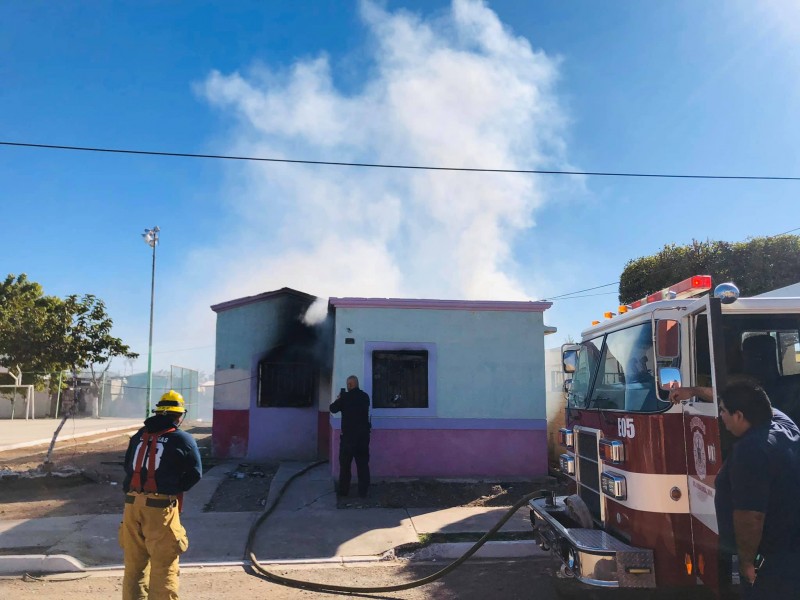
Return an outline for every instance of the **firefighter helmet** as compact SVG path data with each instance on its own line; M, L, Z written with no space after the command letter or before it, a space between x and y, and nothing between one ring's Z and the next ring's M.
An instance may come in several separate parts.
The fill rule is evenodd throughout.
M172 390L168 390L161 398L153 411L158 414L173 413L185 414L186 412L185 404L182 395Z

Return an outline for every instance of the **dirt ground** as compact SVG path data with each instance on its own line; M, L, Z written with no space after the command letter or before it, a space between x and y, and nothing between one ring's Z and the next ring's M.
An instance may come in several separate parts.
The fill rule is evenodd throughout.
M464 506L473 507L503 507L512 506L523 496L543 489L560 490L555 478L547 477L534 481L506 482L453 482L422 479L418 480L378 482L372 485L367 498L349 497L338 498L337 505L340 509L379 507L386 508L440 508Z
M259 511L264 510L272 479L277 471L278 465L272 464L262 464L240 463L237 467L227 473L228 477L217 488L210 502L205 506L205 510L216 512L232 512Z
M110 514L119 512L124 478L123 459L132 431L100 435L57 443L53 456L53 474L45 477L10 479L4 476L0 482L0 520L91 514ZM549 477L535 482L454 482L425 479L377 482L372 485L367 499L358 499L354 484L351 496L338 499L338 508L345 509L378 507L391 508L439 508L461 506L511 507L523 495L542 489L559 489L556 481ZM262 511L278 464L241 463L230 470L204 510L223 512ZM39 469L45 458L47 447L43 446L0 452L0 473L32 471ZM198 440L206 470L215 463L210 459L211 429L208 425L189 425L183 427Z
M124 474L123 461L132 430L111 434L107 433L57 443L52 456L52 475L41 477L3 477L0 481L0 519L16 519L89 514L107 514L120 512ZM33 471L38 472L46 456L47 445L0 452L0 473ZM201 454L209 454L211 437L211 428L207 426L194 426L190 425L183 427L195 436L201 449Z
M349 597L374 599L437 600L483 600L487 599L522 600L556 600L549 559L535 558L510 561L483 561L473 559L452 573L430 584L401 592L342 595L301 590L279 586L239 570L181 569L181 597L196 600L250 600L264 598L275 600L296 600L305 599L333 600ZM278 574L302 580L357 587L393 585L418 579L441 569L444 564L395 561L359 566L319 566L291 569L274 568ZM30 581L0 579L0 597L22 600L74 600L120 598L121 594L121 575L117 573L112 576L87 578L74 581ZM64 577L76 577L72 574Z

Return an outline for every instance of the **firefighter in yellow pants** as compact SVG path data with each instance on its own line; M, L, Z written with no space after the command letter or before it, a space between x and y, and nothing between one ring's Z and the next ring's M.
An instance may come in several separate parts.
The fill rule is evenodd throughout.
M182 395L170 390L161 399L154 410L155 415L145 420L143 428L132 437L125 458L126 479L123 485L126 492L124 512L119 532L119 541L124 553L123 600L179 600L179 557L188 547L188 540L179 516L182 494L190 489L203 476L198 448L192 436L178 428L186 412Z

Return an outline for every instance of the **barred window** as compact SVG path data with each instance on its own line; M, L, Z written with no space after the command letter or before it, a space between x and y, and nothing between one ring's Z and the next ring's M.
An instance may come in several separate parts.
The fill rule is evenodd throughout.
M372 402L374 408L428 408L428 350L402 350L396 351L378 350L372 352Z
M313 405L314 393L316 386L316 371L313 365L305 363L275 362L264 362L259 363L259 384L258 407L308 407Z

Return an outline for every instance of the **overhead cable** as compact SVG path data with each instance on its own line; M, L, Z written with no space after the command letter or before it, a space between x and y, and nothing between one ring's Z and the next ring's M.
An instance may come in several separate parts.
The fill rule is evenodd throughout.
M213 154L109 148L5 141L0 141L0 146L121 154L170 157L246 161L352 167L435 171L522 174L533 174L641 178L695 179L712 180L751 180L800 181L800 176L732 175L652 173L557 170L465 167L436 166L313 160Z
M606 293L600 294L590 294L579 296L575 295L584 292L619 284L621 282L617 281L575 291L545 298L537 301L551 301L559 299L564 300L574 298L590 297L598 295L606 295ZM769 239L789 234L796 231L800 231L800 227L797 227L781 233L764 236L764 238ZM664 270L668 267L663 267L659 270Z

